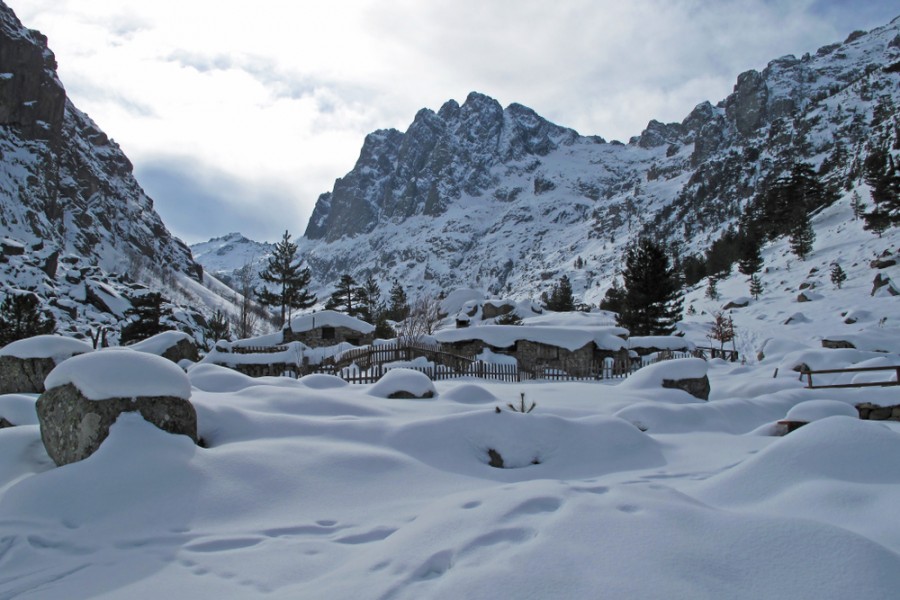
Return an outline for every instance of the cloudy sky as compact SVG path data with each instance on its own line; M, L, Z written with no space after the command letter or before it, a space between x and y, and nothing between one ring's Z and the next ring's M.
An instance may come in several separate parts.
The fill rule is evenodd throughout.
M896 0L458 0L334 0L330 1L240 0L6 0L27 26L44 31L58 60L60 76L72 100L122 146L168 227L189 244L236 230L259 240L276 240L285 228L300 236L318 196L353 167L365 134L381 127L405 130L420 107L438 108L450 97L461 101L473 90L492 96L504 105L523 103L550 120L586 133L624 141L640 132L649 120L681 121L699 101L719 101L730 92L738 74L787 53L799 54L845 38L850 31L884 25L898 14Z

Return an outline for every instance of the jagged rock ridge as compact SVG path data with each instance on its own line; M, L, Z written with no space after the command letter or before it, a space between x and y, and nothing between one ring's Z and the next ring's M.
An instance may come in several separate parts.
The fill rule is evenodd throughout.
M888 147L897 156L900 125L896 108L900 100L900 21L867 32L854 32L846 41L821 48L814 54L776 58L761 72L751 70L738 76L733 93L717 104L702 102L680 123L652 122L626 145L586 136L548 122L519 104L502 109L497 102L481 94L471 94L462 106L450 100L437 112L421 110L406 132L380 130L367 137L355 167L318 201L301 245L318 286L325 291L346 271L360 277L373 272L382 280L398 279L429 292L473 285L498 294L534 297L565 272L585 301L598 301L618 267L622 246L639 234L650 234L679 246L680 253L701 252L728 226L735 223L747 201L770 179L782 173L792 161L809 162L833 189L866 191L859 165L873 145ZM584 259L584 268L574 267L578 255Z

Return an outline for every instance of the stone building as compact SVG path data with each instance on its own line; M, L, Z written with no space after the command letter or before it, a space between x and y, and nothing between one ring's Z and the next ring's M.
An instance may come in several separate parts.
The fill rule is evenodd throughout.
M283 331L282 343L297 341L313 348L327 346L332 346L345 342L355 346L362 346L371 344L374 340L374 326L361 320L336 311L325 310L318 312L295 317Z

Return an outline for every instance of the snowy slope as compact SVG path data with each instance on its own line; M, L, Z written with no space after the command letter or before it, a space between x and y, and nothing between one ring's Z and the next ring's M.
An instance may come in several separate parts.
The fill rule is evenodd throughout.
M829 187L845 190L858 189L865 203L869 197L858 166L874 146L885 146L898 156L896 107L900 102L900 74L894 66L900 58L900 19L890 24L800 57L787 56L774 60L762 72L750 71L739 75L733 94L716 105L701 103L680 123L650 122L646 130L626 145L585 136L550 123L519 104L504 108L484 95L472 93L461 106L452 100L435 112L424 108L405 132L379 130L366 138L356 166L320 199L308 225L301 249L312 269L317 291L327 291L345 271L362 280L370 272L382 281L407 281L413 295L475 286L492 294L515 298L537 297L565 273L584 302L598 302L619 266L623 245L643 233L671 243L681 255L704 252L729 224L735 223L744 205L766 181L783 173L792 161L809 162ZM574 267L577 256L585 261L583 268Z

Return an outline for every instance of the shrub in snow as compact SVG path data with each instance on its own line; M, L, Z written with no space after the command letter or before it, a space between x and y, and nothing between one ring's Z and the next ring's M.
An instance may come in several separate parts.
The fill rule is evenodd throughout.
M191 387L186 374L176 365L162 357L125 349L109 349L73 357L57 366L44 381L47 389L39 398L36 405L42 440L49 456L60 466L88 458L108 436L110 427L123 412L138 412L147 421L168 432L187 435L197 442L197 419L195 411L189 400Z
M44 391L44 380L57 364L75 355L87 353L93 350L91 345L76 339L53 335L41 335L12 342L0 349L0 394L19 393L40 393Z
M370 388L369 395L386 398L433 398L437 393L433 383L425 374L415 370L403 368L396 368L389 371L383 375L381 379Z

